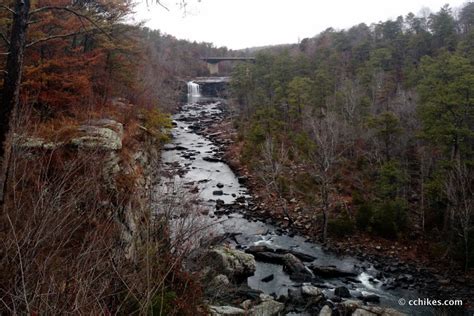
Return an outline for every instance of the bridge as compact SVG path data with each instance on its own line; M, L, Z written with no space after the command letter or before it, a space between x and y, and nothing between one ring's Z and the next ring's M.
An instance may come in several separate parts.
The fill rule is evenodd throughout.
M255 58L253 57L205 57L207 58L202 58L200 59L207 62L207 64L208 68L211 75L214 75L219 73L219 69L218 64L223 61L240 61L255 62Z

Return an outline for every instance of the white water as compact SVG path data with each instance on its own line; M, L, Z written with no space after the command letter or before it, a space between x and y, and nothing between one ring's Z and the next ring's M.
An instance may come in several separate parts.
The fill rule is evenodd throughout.
M196 83L192 81L191 81L187 83L188 91L188 95L192 97L199 97L201 96L200 92L200 88L199 84Z

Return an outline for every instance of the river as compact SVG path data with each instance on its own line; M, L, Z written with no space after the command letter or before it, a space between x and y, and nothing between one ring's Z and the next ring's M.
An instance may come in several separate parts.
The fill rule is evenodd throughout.
M341 278L322 279L316 284L330 300L335 299L334 288L342 286L348 288L352 297L375 296L380 298L379 306L388 306L412 315L432 315L432 310L425 308L412 308L398 304L400 298L407 300L419 297L419 293L413 288L391 290L386 286L389 280L369 262L362 261L348 256L340 256L324 250L320 245L306 241L303 237L295 236L289 232L260 220L252 219L243 209L248 208L249 192L227 164L219 159L221 149L201 132L202 126L221 116L223 100L201 97L199 93L199 86L190 82L188 101L173 118L175 124L172 143L168 145L162 156L163 169L181 169L180 173L173 176L173 181L194 189L204 207L208 208L209 212L202 216L213 222L213 232L233 236L228 241L234 248L245 249L257 245L264 245L273 249L284 249L306 254L315 258L310 264L334 267L340 270L356 272L356 276L351 278ZM288 290L298 286L283 270L282 265L257 261L257 268L254 275L247 279L248 287L277 296L288 294ZM234 205L233 211L223 213L216 210L216 202L221 205ZM296 311L287 315L305 315L303 312ZM273 279L266 282L261 280L273 274Z

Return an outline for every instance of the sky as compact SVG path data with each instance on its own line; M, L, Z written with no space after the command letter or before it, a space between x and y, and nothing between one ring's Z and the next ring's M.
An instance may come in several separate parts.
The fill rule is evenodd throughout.
M231 49L239 49L251 47L281 44L296 43L303 38L312 37L330 27L337 29L345 29L363 22L367 24L394 19L400 15L404 16L410 12L417 14L426 13L428 9L435 13L445 4L449 4L453 9L458 8L468 0L313 0L187 0L189 4L186 13L176 5L177 0L160 0L168 7L169 11L156 4L147 4L145 0L139 2L135 10L134 20L139 21L146 21L146 26L174 36L180 39L202 42L210 42L217 46L226 46Z

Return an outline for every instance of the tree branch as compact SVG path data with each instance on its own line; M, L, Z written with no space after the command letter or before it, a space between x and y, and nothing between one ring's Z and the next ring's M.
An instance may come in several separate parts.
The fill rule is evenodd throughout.
M5 5L0 5L0 8L4 9L10 12L15 15L17 14L16 12L7 6Z
M96 29L88 29L90 30L86 30L64 34L53 35L43 38L37 40L30 43L25 46L25 48L28 48L37 44L51 40L55 39L64 38L70 37L76 35L87 33Z
M159 5L168 11L169 11L169 8L162 3L161 1L157 0L155 0L158 5ZM149 0L146 1L147 5L148 5Z
M110 39L112 39L112 37L107 33L94 21L90 18L85 15L78 12L72 9L67 7L51 6L46 6L37 9L30 12L30 16L32 16L35 14L51 10L64 11L68 12L74 15L81 20L84 19L91 23L93 25L105 35Z
M0 36L7 45L10 46L10 42L9 41L4 34L0 32Z

